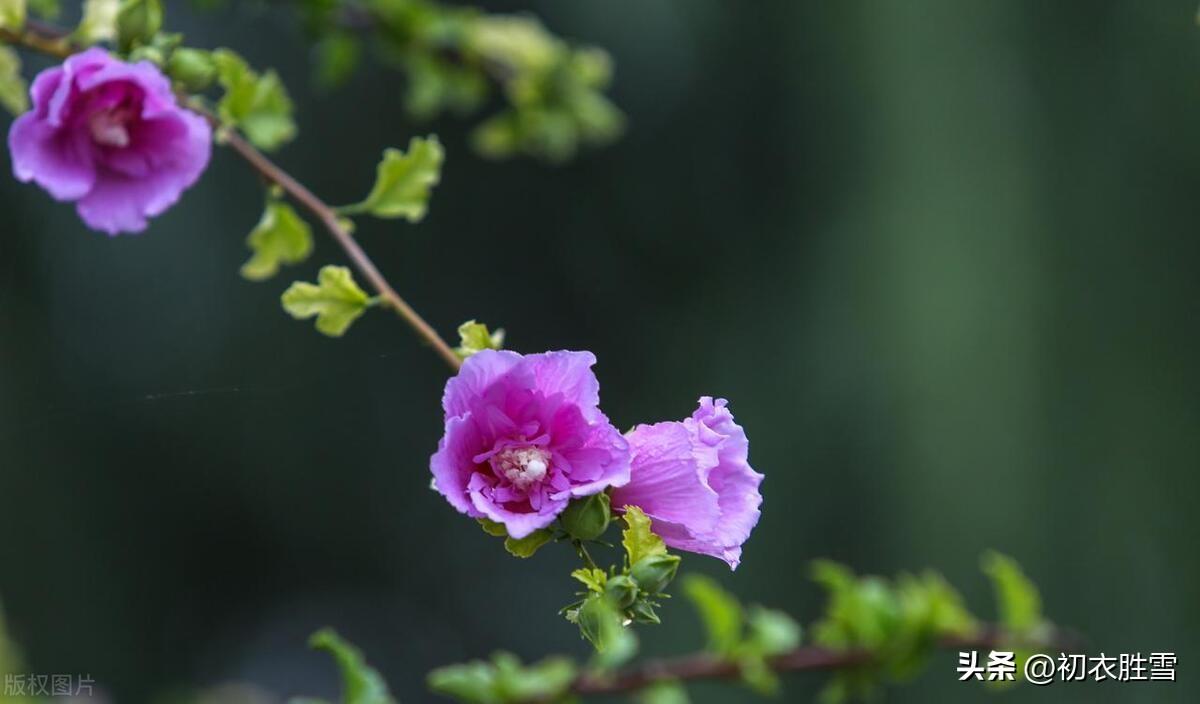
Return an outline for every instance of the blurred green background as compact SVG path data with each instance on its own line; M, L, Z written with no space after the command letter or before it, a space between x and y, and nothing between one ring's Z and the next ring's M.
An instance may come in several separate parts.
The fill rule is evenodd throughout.
M613 96L630 118L624 140L557 168L526 160L486 163L468 150L464 121L417 125L403 116L400 77L371 66L330 96L310 89L310 48L288 12L237 7L201 14L175 2L169 21L198 45L230 44L258 65L276 66L297 99L302 138L279 155L280 162L333 202L352 202L368 188L380 150L434 129L447 145L448 161L425 223L364 222L357 234L401 292L445 334L469 317L506 327L515 350L593 349L606 410L618 426L688 415L701 394L724 395L752 438L752 464L767 475L763 516L736 574L709 558L686 559L747 599L782 607L808 622L821 604L807 561L830 556L872 574L929 566L943 571L982 617L993 613L977 556L988 547L1014 554L1042 589L1048 615L1089 635L1095 652L1177 651L1178 684L1063 684L990 695L956 681L954 654L942 655L916 685L888 692L887 701L1193 702L1200 649L1195 504L1200 495L1200 237L1200 36L1193 2L718 2L714 0L483 2L489 10L533 9L554 32L608 48L618 66ZM334 694L334 666L304 647L308 632L329 623L362 646L404 702L430 701L422 677L432 667L508 648L527 658L586 647L556 613L572 591L567 550L548 550L520 564L428 489L427 460L440 434L441 363L388 315L368 315L342 340L326 340L278 310L285 283L343 258L325 237L312 260L265 284L245 283L237 272L262 204L256 179L230 154L218 151L206 179L143 236L106 239L36 188L0 178L0 597L34 672L88 673L118 702L140 702L171 688L240 679L281 694ZM644 640L651 654L691 650L700 631L679 599ZM789 676L784 701L807 701L824 677ZM706 686L697 701L744 701L743 691Z

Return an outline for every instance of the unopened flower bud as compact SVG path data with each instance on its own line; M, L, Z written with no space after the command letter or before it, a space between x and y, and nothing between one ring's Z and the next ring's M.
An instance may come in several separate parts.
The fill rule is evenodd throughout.
M121 0L117 16L117 27L120 47L127 49L139 44L146 44L158 33L161 28L163 20L163 12L160 0Z
M594 540L603 534L607 528L611 519L610 502L609 496L603 492L594 495L574 500L560 515L560 519L565 530L573 537L579 540Z
M675 577L681 558L675 555L664 554L645 557L632 566L631 576L641 590L649 594L661 593Z
M216 68L209 52L190 48L180 48L173 52L167 66L168 74L190 92L199 92L211 85L216 76Z
M632 578L626 575L617 575L608 579L605 585L606 593L620 609L626 609L633 605L638 595L638 586Z

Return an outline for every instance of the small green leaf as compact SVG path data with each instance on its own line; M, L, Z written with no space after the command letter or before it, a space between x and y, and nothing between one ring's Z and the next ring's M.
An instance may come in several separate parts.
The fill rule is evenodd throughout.
M478 518L477 521L486 534L496 537L508 537L507 528L501 523L496 522L486 518Z
M105 41L110 41L117 38L117 23L120 0L85 0L81 20L74 34L75 40L84 45L90 45Z
M223 122L240 128L252 143L265 150L273 150L293 138L297 130L292 117L293 105L277 74L272 69L261 75L252 70L240 56L228 49L218 49L212 53L218 80L226 92L218 104L218 112Z
M340 31L328 34L315 45L315 81L321 87L327 89L339 86L352 74L360 62L361 46L358 39L349 32Z
M458 331L460 338L460 346L455 349L455 353L464 360L468 357L480 351L487 349L497 350L502 348L505 335L505 331L501 328L494 333L489 333L487 325L471 320L459 326Z
M434 692L471 704L499 704L503 701L497 697L495 691L496 670L491 664L481 661L474 661L469 663L446 666L434 670L427 675L427 685Z
M557 701L569 688L576 676L576 667L572 661L563 657L551 657L532 665L522 666L521 662L510 653L500 652L493 656L496 673L495 690L505 702L544 702Z
M295 318L302 319L316 316L316 330L328 336L341 337L352 323L365 312L370 302L369 297L354 281L348 268L336 266L325 266L319 271L318 284L295 282L282 294L281 301L284 309Z
M647 556L667 554L667 549L661 538L652 532L652 522L641 509L635 506L626 506L624 517L627 526L624 530L622 542L628 557L629 564L634 565Z
M319 631L310 638L310 647L330 653L338 664L342 679L342 704L396 704L381 676L365 662L360 651L344 640L334 630L326 628Z
M504 545L506 550L514 556L522 558L529 558L539 549L554 538L554 533L549 530L544 529L535 531L522 539L515 539L511 537L506 538Z
M581 568L571 572L571 577L582 583L591 591L598 593L604 593L607 579L606 573L602 570L598 568Z
M993 551L984 555L981 561L983 571L992 581L996 595L1000 622L1008 630L1016 634L1026 634L1038 628L1043 622L1041 598L1037 588L1024 573L1018 563L1010 557Z
M24 26L26 14L26 4L25 0L0 0L0 29L5 29L15 31L20 31Z
M426 213L431 188L439 182L444 152L436 136L425 138L414 137L410 142L408 153L392 148L385 150L383 158L377 168L376 182L366 199L360 203L340 208L342 214L368 213L379 218L404 218L413 223L420 221Z
M723 589L714 580L698 575L689 575L683 583L684 592L696 608L707 633L709 649L715 653L727 655L735 652L740 645L743 623L743 615L741 606L737 599Z
M7 46L0 46L0 105L13 114L20 115L29 109L27 86L21 74L21 64L19 55Z
M267 203L260 221L248 237L247 245L255 253L241 268L241 275L249 280L260 281L275 275L282 264L296 264L307 258L311 252L313 244L310 227L287 202L272 199Z
M794 649L800 644L802 631L801 626L793 619L785 613L760 607L751 607L747 614L747 646L763 656L779 655Z
M659 681L644 689L637 697L638 704L691 704L686 689L678 681Z

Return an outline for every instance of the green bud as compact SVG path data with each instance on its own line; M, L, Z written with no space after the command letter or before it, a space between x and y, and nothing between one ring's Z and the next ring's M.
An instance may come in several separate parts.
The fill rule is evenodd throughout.
M640 589L649 594L661 593L674 578L681 560L679 556L667 554L660 554L647 556L633 565L630 573Z
M610 502L609 496L605 492L574 500L560 515L560 519L565 530L573 537L580 540L594 540L604 533L611 519Z
M136 44L146 44L160 31L163 20L163 13L161 0L121 0L117 16L117 24L118 42L121 47L127 49L131 48Z
M612 629L612 623L615 617L613 607L603 595L595 594L588 597L580 607L577 616L577 623L583 636L595 646L597 650L601 650Z
M645 624L660 624L661 622L651 604L643 600L635 602L629 610L634 621Z
M608 579L605 585L605 590L608 595L619 608L624 609L631 607L637 599L638 589L636 582L630 577L625 575L618 575Z
M167 66L169 75L191 93L205 90L216 79L216 67L209 52L190 48L180 48L173 52Z

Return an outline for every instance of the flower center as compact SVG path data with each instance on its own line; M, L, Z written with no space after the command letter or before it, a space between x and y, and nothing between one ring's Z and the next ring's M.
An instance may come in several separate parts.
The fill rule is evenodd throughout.
M534 447L522 447L520 448L506 448L492 457L492 465L498 476L506 479L517 488L523 491L533 484L542 481L546 476L550 466L550 455L547 451Z
M118 109L111 109L93 113L88 119L88 126L94 142L100 145L121 148L127 147L131 141L127 126L130 116L128 110Z

